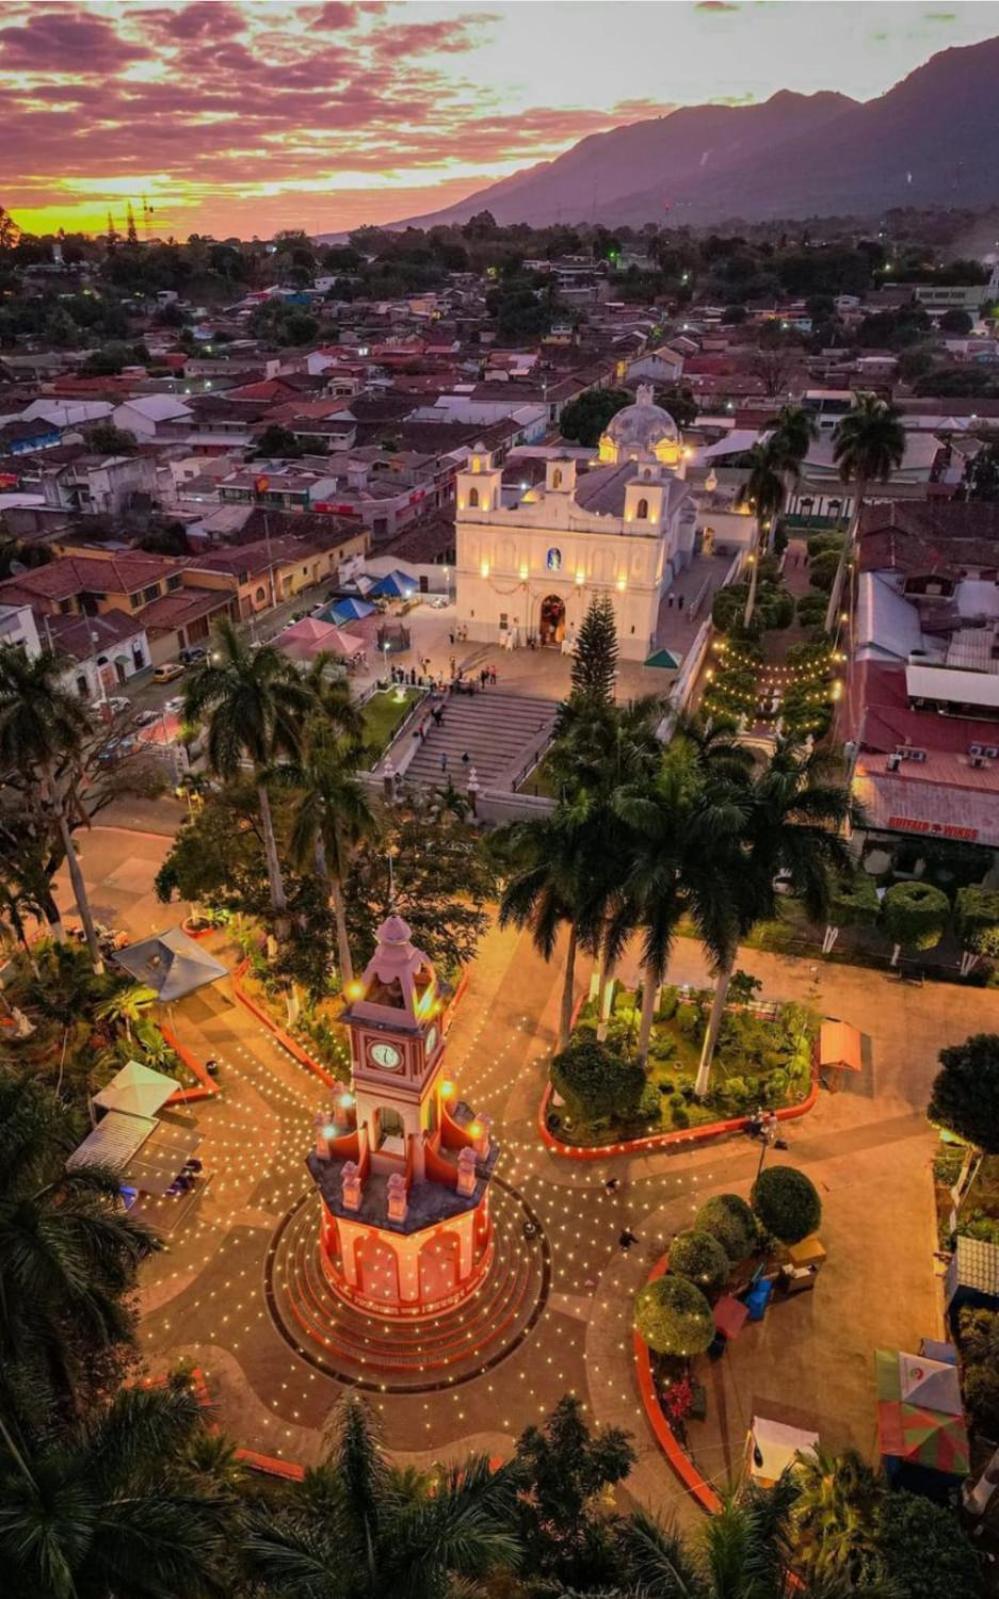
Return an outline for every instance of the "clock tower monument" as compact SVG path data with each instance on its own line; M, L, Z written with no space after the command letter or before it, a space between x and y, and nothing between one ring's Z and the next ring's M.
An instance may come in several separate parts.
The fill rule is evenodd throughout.
M353 986L342 1019L351 1033L352 1084L335 1084L331 1105L319 1112L315 1148L306 1161L323 1200L320 1258L326 1279L343 1298L386 1316L432 1315L471 1294L490 1265L493 1243L487 1188L497 1153L487 1116L476 1116L444 1075L443 1005L434 970L427 956L413 945L407 923L393 913L378 930L376 951L361 980Z

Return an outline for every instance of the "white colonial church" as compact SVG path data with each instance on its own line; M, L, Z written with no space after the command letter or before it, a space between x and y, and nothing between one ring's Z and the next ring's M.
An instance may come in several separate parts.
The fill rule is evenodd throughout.
M592 597L599 593L610 594L615 608L621 657L643 661L654 645L660 602L678 572L689 563L694 546L696 509L684 478L683 449L676 424L667 412L653 403L653 389L641 387L636 402L615 414L599 442L598 461L583 470L574 458L548 460L545 484L518 491L511 505L500 468L486 452L473 453L466 470L458 474L456 516L456 607L459 622L476 641L570 647Z

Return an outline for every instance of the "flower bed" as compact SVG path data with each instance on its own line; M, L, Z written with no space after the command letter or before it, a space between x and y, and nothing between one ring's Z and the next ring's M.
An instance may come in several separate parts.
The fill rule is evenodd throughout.
M712 1087L702 1101L695 1098L694 1085L711 993L689 993L665 988L653 1030L643 1082L631 1063L639 1024L638 995L624 989L616 996L602 1060L621 1075L621 1085L603 1098L581 1091L556 1113L545 1103L545 1128L558 1145L602 1150L706 1136L743 1127L747 1114L759 1106L799 1114L813 1103L813 1046L819 1020L815 1014L796 1004L777 1006L733 1005L727 1009L712 1070ZM570 1049L595 1039L597 1017L591 1000L579 1012Z

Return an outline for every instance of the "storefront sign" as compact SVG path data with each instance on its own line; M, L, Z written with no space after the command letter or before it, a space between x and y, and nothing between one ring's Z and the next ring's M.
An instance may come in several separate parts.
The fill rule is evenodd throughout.
M897 815L893 815L888 818L887 826L890 830L903 831L962 841L973 842L978 838L978 829L912 819Z

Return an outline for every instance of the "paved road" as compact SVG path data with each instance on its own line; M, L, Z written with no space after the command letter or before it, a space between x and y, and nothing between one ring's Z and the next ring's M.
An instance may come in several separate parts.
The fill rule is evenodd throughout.
M871 1359L874 1346L913 1347L919 1335L939 1332L939 1300L932 1268L931 1139L922 1116L938 1048L979 1028L999 1028L999 994L930 985L914 991L867 970L810 963L747 950L741 963L763 979L765 997L803 998L862 1027L871 1037L872 1068L851 1093L822 1097L813 1114L791 1130L789 1159L807 1168L822 1191L829 1261L815 1291L779 1307L712 1369L709 1421L693 1438L699 1462L721 1484L737 1471L746 1426L754 1411L816 1425L826 1446L871 1449L874 1419ZM535 1112L554 1031L560 972L541 963L524 935L493 928L487 935L449 1041L449 1069L464 1096L491 1115L503 1150L499 1171L534 1205L552 1244L555 1270L550 1301L528 1341L495 1370L453 1392L377 1399L390 1446L419 1461L478 1446L500 1454L568 1388L583 1395L596 1420L626 1425L634 1434L641 1458L629 1486L637 1498L686 1517L694 1515L655 1449L640 1409L630 1359L631 1298L653 1261L709 1194L729 1188L747 1194L758 1159L755 1147L738 1140L691 1153L575 1165L551 1157L537 1139ZM243 1443L305 1460L317 1458L321 1427L340 1388L287 1349L270 1321L261 1286L268 1247L280 1219L307 1186L301 1161L310 1143L319 1087L226 995L225 984L176 1008L175 1024L192 1047L220 1058L225 1095L196 1112L212 1179L192 1218L143 1274L144 1340L154 1370L186 1354L204 1366L227 1428ZM166 841L98 828L88 842L84 863L101 915L143 933L168 920L147 889ZM697 945L681 940L671 976L702 983L705 968ZM625 1256L615 1242L625 1222L639 1235L639 1245ZM621 1186L610 1195L603 1185L612 1168Z

